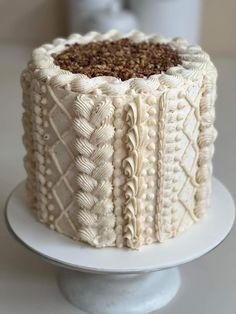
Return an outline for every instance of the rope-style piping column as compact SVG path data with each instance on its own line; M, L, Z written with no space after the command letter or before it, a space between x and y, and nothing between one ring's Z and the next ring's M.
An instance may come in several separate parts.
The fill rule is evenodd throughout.
M166 115L166 97L165 93L161 96L159 105L158 122L158 126L157 147L158 152L157 155L157 190L156 211L156 216L155 223L156 235L157 239L161 242L162 238L161 233L162 235L161 225L162 227L162 219L163 197L162 199L163 194L163 190L164 178L163 179L164 171L164 167L163 163L164 159L165 141L164 136L165 130L164 125L165 127Z
M76 140L75 147L78 153L75 162L78 173L77 177L78 191L76 195L78 206L78 216L79 228L78 233L81 240L89 243L94 246L100 247L109 245L110 246L115 244L115 234L114 230L115 220L113 212L113 205L111 196L112 190L111 179L113 171L113 167L111 161L111 157L113 153L113 149L111 144L111 140L114 134L114 129L110 122L113 114L113 107L111 101L104 97L89 97L85 95L78 95L74 104L75 118L73 124L75 132L78 136Z
M196 200L195 215L199 218L204 215L206 209L209 205L211 189L212 161L212 157L214 153L214 142L216 138L217 133L214 127L215 115L215 111L214 104L216 96L216 82L217 74L213 65L211 63L208 70L208 74L204 80L202 98L200 102L200 114L201 118L200 125L200 131L198 141L199 150L198 169L196 177L196 180L199 185L195 197Z
M126 119L129 127L126 139L126 145L128 153L128 157L123 162L123 167L126 178L126 183L124 188L126 201L125 200L124 217L125 223L124 236L127 246L132 248L136 248L140 246L142 230L141 231L142 225L140 220L141 216L141 204L142 188L145 182L144 178L141 173L143 168L144 158L144 150L147 144L147 128L145 123L146 119L145 108L141 101L140 96L138 96L133 103L129 104Z
M46 196L47 192L48 183L46 179L46 164L45 137L44 116L43 112L47 106L47 100L44 96L44 92L42 91L40 82L35 79L31 80L31 100L30 100L32 108L31 123L32 121L32 135L34 155L35 167L35 191L36 189L35 198L35 205L36 211L40 221L44 223L48 223L48 214L47 203L48 201Z
M123 231L124 227L124 219L123 210L125 201L124 188L125 180L125 176L122 170L122 162L127 156L125 141L124 140L127 133L128 127L125 120L126 114L126 105L130 99L127 99L127 95L120 97L113 97L114 113L114 117L113 122L115 130L113 145L114 151L112 161L114 167L113 176L113 195L114 211L116 222L115 230L116 234L116 247L123 247L124 245Z
M26 150L26 154L24 157L24 166L27 173L26 187L29 192L28 194L28 198L33 209L36 210L35 205L35 196L36 198L35 192L36 188L35 187L35 167L33 138L33 134L32 130L33 130L31 118L32 118L32 108L30 100L31 76L29 71L25 70L21 76L21 84L23 91L23 101L22 105L24 109L22 118L23 130L24 128L23 143Z

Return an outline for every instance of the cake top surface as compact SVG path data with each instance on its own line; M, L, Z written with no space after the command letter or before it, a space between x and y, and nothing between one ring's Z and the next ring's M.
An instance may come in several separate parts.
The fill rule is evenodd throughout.
M111 76L119 78L123 81L136 77L139 78L148 77L155 74L159 74L168 70L170 68L182 64L181 59L178 52L165 43L155 43L146 41L136 42L133 41L128 38L124 38L114 41L109 40L90 42L85 44L75 43L71 45L68 44L62 52L52 55L54 59L54 63L62 69L75 73L85 74L90 78L100 76Z
M116 30L112 30L103 34L95 32L90 32L84 35L77 34L73 34L66 38L57 38L51 43L45 44L35 49L32 54L32 58L29 64L30 67L38 79L48 83L52 87L67 89L77 93L100 93L112 95L123 95L126 93L138 92L151 93L179 88L191 81L192 83L200 85L204 75L216 75L216 70L212 63L208 54L202 50L200 46L196 45L192 45L182 38L177 37L172 39L165 38L156 34L148 35L138 31L133 31L124 35ZM180 58L181 64L172 64L173 58L167 62L167 57L161 59L167 70L163 72L163 65L159 67L159 74L156 69L154 74L145 75L143 72L140 78L135 74L129 79L124 78L124 80L114 75L115 70L111 70L111 75L100 74L96 76L88 75L90 73L82 72L72 73L67 66L64 68L56 63L54 59L76 45L85 46L94 43L98 43L102 46L107 42L117 42L123 39L127 39L136 44L141 44L150 45L147 54L153 54L150 44L157 45L161 50L166 49L173 52L176 59L176 54ZM153 60L149 64L152 68ZM146 68L149 70L146 62ZM70 65L71 61L67 61ZM87 68L83 65L83 69Z

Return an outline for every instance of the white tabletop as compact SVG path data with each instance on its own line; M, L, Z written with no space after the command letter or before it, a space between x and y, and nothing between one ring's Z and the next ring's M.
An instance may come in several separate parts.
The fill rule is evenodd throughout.
M28 60L31 47L25 47L18 45L1 45L0 50L0 93L1 101L0 124L0 181L1 185L0 194L1 217L0 224L0 314L83 314L62 298L54 278L58 268L43 261L16 242L8 232L5 226L2 210L7 196L17 183L21 181L25 176L22 164L22 158L24 151L21 141L22 128L20 119L21 113L21 93L19 83L19 76L20 72ZM182 286L175 300L165 308L159 311L158 314L233 314L236 310L236 272L235 268L236 262L236 228L234 227L230 235L219 248L198 260L185 265L181 267ZM236 197L235 173L236 167L235 159L236 153L235 145L236 127L236 103L235 99L236 91L235 75L236 71L236 58L215 57L215 63L219 71L217 111L217 127L219 134L216 147L215 164L214 172L230 190L235 199Z

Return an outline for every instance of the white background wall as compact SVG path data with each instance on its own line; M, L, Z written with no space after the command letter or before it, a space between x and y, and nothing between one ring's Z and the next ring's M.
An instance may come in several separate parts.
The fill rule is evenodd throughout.
M63 36L67 34L67 7L66 2L69 0L22 0L18 1L14 0L0 0L0 40L6 41L11 40L20 42L29 41L37 43L47 41L57 36ZM202 21L201 42L205 49L214 54L220 54L229 55L236 54L236 0L203 0L203 12Z

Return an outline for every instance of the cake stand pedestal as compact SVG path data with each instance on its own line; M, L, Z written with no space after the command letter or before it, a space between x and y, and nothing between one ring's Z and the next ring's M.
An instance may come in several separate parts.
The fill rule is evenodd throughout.
M17 186L8 199L6 206L6 219L9 229L22 244L47 261L56 264L61 267L58 277L58 283L63 295L78 308L88 313L97 314L145 314L165 306L175 297L181 285L181 279L178 266L196 259L212 250L224 240L232 228L235 216L235 210L232 198L228 191L217 179L213 179L213 190L211 204L206 217L183 234L163 244L154 244L143 248L139 251L112 248L96 249L74 241L47 228L36 220L26 202L24 182Z

